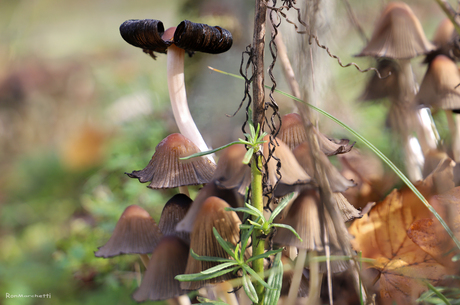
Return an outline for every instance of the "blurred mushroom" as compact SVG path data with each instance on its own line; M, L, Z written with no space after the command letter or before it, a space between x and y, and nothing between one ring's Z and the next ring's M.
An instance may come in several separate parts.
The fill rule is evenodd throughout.
M132 205L127 207L116 224L114 231L108 242L97 251L95 253L95 257L102 257L106 258L116 256L123 254L140 254L145 265L148 261L148 257L145 254L150 253L154 250L162 236L162 234L158 226L148 212L136 205Z
M417 89L417 85L412 70L410 59L420 55L426 54L434 50L435 46L430 43L426 38L419 21L407 4L400 2L391 2L386 7L378 21L371 38L366 47L356 56L370 56L376 58L388 58L394 60L398 67L398 78L399 96L395 97L390 96L392 103L389 112L389 121L392 128L402 141L406 157L406 169L410 179L414 181L421 179L421 166L418 161L422 156L418 155L410 141L414 138L410 135L414 126L419 134L419 138L423 152L436 147L436 143L431 140L431 125L427 127L423 126L420 121L417 121L417 115L413 107L412 101Z
M187 102L184 77L184 62L185 50L192 52L197 51L215 54L224 52L230 49L232 42L232 38L231 33L224 29L217 26L213 27L205 24L194 23L187 20L182 21L176 28L170 28L165 31L162 21L145 19L147 20L129 20L124 22L120 27L120 32L123 38L129 43L144 50L151 54L154 52L167 53L167 70L168 86L174 117L181 133L187 137L199 147L201 151L206 151L208 148L193 120Z
M184 186L204 184L210 182L216 166L208 159L201 157L194 158L187 160L179 160L184 157L200 152L197 146L191 141L181 134L176 133L168 136L157 145L155 152L147 166L143 170L135 171L131 173L125 173L131 178L137 178L141 183L150 182L148 187L154 189L159 189L180 187ZM181 190L187 194L189 191Z
M460 73L456 63L444 55L437 55L431 62L421 84L420 89L414 100L418 104L431 107L435 110L441 109L445 111L449 128L451 133L453 157L456 162L460 162L460 120L455 113L460 113L460 89L458 86L460 83Z
M190 235L188 232L180 231L176 231L176 227L177 223L181 221L184 217L189 209L193 201L185 194L176 194L166 203L162 211L159 222L159 227L164 236L168 236L172 235L176 236L180 238L188 244L190 243Z
M180 288L180 282L174 277L184 273L186 266L189 253L189 247L179 237L173 236L164 236L153 251L152 256L146 269L145 274L140 286L133 294L133 299L138 302L142 302L148 300L153 300L153 301L170 299L187 293Z
M447 56L452 59L454 58L452 51L453 49L453 41L456 34L454 25L452 23L449 18L444 18L438 26L433 37L432 43L436 46L435 50L427 54L425 58L424 63L430 63L436 56L441 54Z
M213 233L214 227L224 240L236 245L240 238L239 233L239 226L241 222L235 212L225 210L226 207L230 207L225 201L219 198L213 196L206 199L202 206L195 220L191 236L191 242L190 247L197 255L228 258L230 257L218 242ZM190 274L197 273L215 266L217 262L201 261L196 260L189 255L185 274ZM216 283L228 280L235 276L231 274L227 274L222 276L208 280L203 281L185 282L181 282L181 288L187 290L195 290L200 288L209 283Z

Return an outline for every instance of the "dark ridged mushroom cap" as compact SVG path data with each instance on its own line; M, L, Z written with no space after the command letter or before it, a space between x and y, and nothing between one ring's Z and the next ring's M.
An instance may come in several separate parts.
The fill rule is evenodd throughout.
M460 87L457 87L460 82L460 73L456 64L451 59L444 55L437 55L431 62L420 86L420 89L415 98L416 103L431 107L436 109L455 110L460 110Z
M159 228L147 211L136 205L131 205L125 209L116 225L113 233L108 242L98 250L95 254L96 257L110 257L122 254L144 254L151 253L154 249L162 236Z
M142 20L129 20L124 22L120 27L120 31L121 35L125 41L132 45L140 48L149 53L153 52L166 53L168 47L172 44L187 51L192 52L196 51L215 54L225 52L232 46L232 36L229 31L218 26L213 27L205 24L196 23L186 20L182 21L177 27L173 28L173 34L162 37L165 32L164 27L162 22L158 20L146 19Z
M164 236L174 235L179 237L185 241L188 245L190 242L190 236L189 232L180 231L176 231L176 225L184 218L186 214L193 202L187 195L183 194L176 194L166 203L162 211L161 216L159 222L159 227Z
M250 167L242 162L247 151L243 144L238 144L225 148L219 158L213 179L218 187L229 189L236 189L240 194L244 195L247 187L249 187L251 176Z
M186 292L180 288L180 282L174 277L184 273L186 266L189 253L189 247L179 238L175 236L164 236L161 240L153 253L146 270L145 275L140 286L133 295L133 299L138 302L142 302L148 300L166 300L181 295L186 294Z
M149 188L156 189L172 188L182 186L204 184L210 182L216 166L208 159L204 157L193 158L188 160L179 160L184 157L200 152L197 146L183 135L176 133L170 135L160 142L157 146L154 154L148 165L142 170L126 174L132 178L136 178L142 183L150 181Z
M377 69L381 75L387 75L392 74L390 76L382 79L378 77L376 72L370 79L367 84L364 92L359 99L362 101L368 101L380 99L389 97L396 99L400 96L399 78L399 74L400 69L399 65L392 59L380 59L377 64Z
M362 56L383 57L397 59L408 59L413 58L419 55L426 54L435 49L434 45L429 42L425 36L423 29L418 19L408 5L402 2L391 2L386 7L377 23L371 38L367 46L356 56Z
M239 226L241 222L235 212L225 210L226 207L230 207L228 203L219 198L212 196L207 199L203 204L195 221L191 235L191 242L190 247L197 255L206 256L229 258L229 256L217 241L213 233L213 227L217 230L223 239L235 245L236 245L240 238L239 233ZM190 274L197 273L215 266L219 263L213 262L196 260L189 256L185 274ZM200 288L209 283L216 283L228 280L234 277L231 273L226 275L204 281L186 282L181 282L181 288L188 290L195 290Z

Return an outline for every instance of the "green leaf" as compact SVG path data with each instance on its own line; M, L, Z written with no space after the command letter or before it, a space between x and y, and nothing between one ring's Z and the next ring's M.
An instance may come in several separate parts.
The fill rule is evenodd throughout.
M282 224L271 224L271 226L276 227L284 228L289 230L302 242L303 240L298 234L290 225Z
M228 208L225 208L226 211L241 212L249 214L255 216L259 216L259 214L254 212L253 210L246 207L236 208L226 207Z
M235 259L237 259L236 254L234 248L235 246L229 242L225 241L220 235L215 227L213 227L213 233L216 238L218 242L222 247L229 255Z
M228 304L220 300L220 299L216 301L217 300L211 300L203 297L197 296L197 300L201 303L199 304L208 305L228 305Z
M258 303L258 296L256 291L254 287L245 270L243 268L243 272L242 281L244 290L246 294L253 303Z
M202 256L199 255L194 252L193 249L190 249L190 253L193 258L199 261L219 262L233 262L233 260L225 258L218 257Z
M245 270L256 280L262 285L268 289L274 289L268 285L258 274L247 265L242 265L241 267Z
M263 221L264 219L265 221L264 216L261 211L258 210L258 209L251 205L246 203L245 206L251 210L255 213L256 213L256 215L252 214L252 215L260 217Z
M187 160L192 158L199 157L211 154L224 149L230 146L237 144L241 144L241 141L235 141L230 143L215 149L210 150L203 152L196 153L185 157L180 158L180 160Z
M253 124L249 124L251 138L249 139L254 142L257 136L256 132L254 128Z
M283 198L276 208L275 208L270 217L268 221L271 224L279 213L288 205L289 201L293 198L294 194L295 193L291 193Z
M245 251L254 227L252 224L248 229L244 230L241 238L242 242L242 247L241 251L243 257ZM241 226L240 224L240 230L241 228L242 224Z
M285 249L281 248L280 249L272 250L266 252L262 254L255 256L254 256L250 258L246 261L248 263L255 260L263 258L266 258L272 255L282 252Z
M267 289L265 292L265 297L264 299L265 305L277 305L279 299L282 286L283 270L283 265L281 259L282 254L280 251L276 256L272 267L270 270L269 276L267 282L270 286L275 289Z
M253 155L254 149L252 146L251 148L249 148L244 157L242 163L245 164L249 164L251 160Z
M210 274L203 274L201 273L187 274L178 275L174 278L179 281L200 281L218 277L237 270L241 268L239 266L235 266L235 267L218 271L214 273Z
M222 263L220 264L205 270L200 273L206 275L208 274L212 274L227 268L239 264L235 261L231 261L233 262Z

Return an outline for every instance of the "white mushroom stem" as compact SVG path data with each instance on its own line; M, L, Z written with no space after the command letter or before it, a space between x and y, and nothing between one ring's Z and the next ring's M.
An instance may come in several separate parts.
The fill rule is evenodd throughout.
M208 148L193 119L190 112L187 101L184 76L184 62L185 50L178 47L173 44L168 48L167 55L167 74L169 94L175 120L181 134L183 135L193 142L202 151L207 151ZM214 159L211 155L207 155L208 159L214 163Z
M460 120L456 115L454 119L454 113L450 110L445 110L446 115L448 124L451 134L452 147L453 157L455 162L460 162L460 138L459 140L460 134Z

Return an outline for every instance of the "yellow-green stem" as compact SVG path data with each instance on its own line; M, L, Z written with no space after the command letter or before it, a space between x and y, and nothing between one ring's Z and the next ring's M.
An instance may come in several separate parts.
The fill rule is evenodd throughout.
M262 180L262 174L260 170L262 165L261 157L255 154L254 155L251 164L251 189L252 187L251 194L251 204L256 208L263 213L263 203ZM254 230L252 237L253 253L253 257L265 253L265 248L264 239L260 237L262 237L262 231L258 230ZM259 274L263 278L264 267L264 263L263 259L259 259L252 262L252 266L253 270ZM257 282L254 282L255 287L259 300L258 304L262 305L264 300L264 286ZM257 221L256 216L252 220Z

